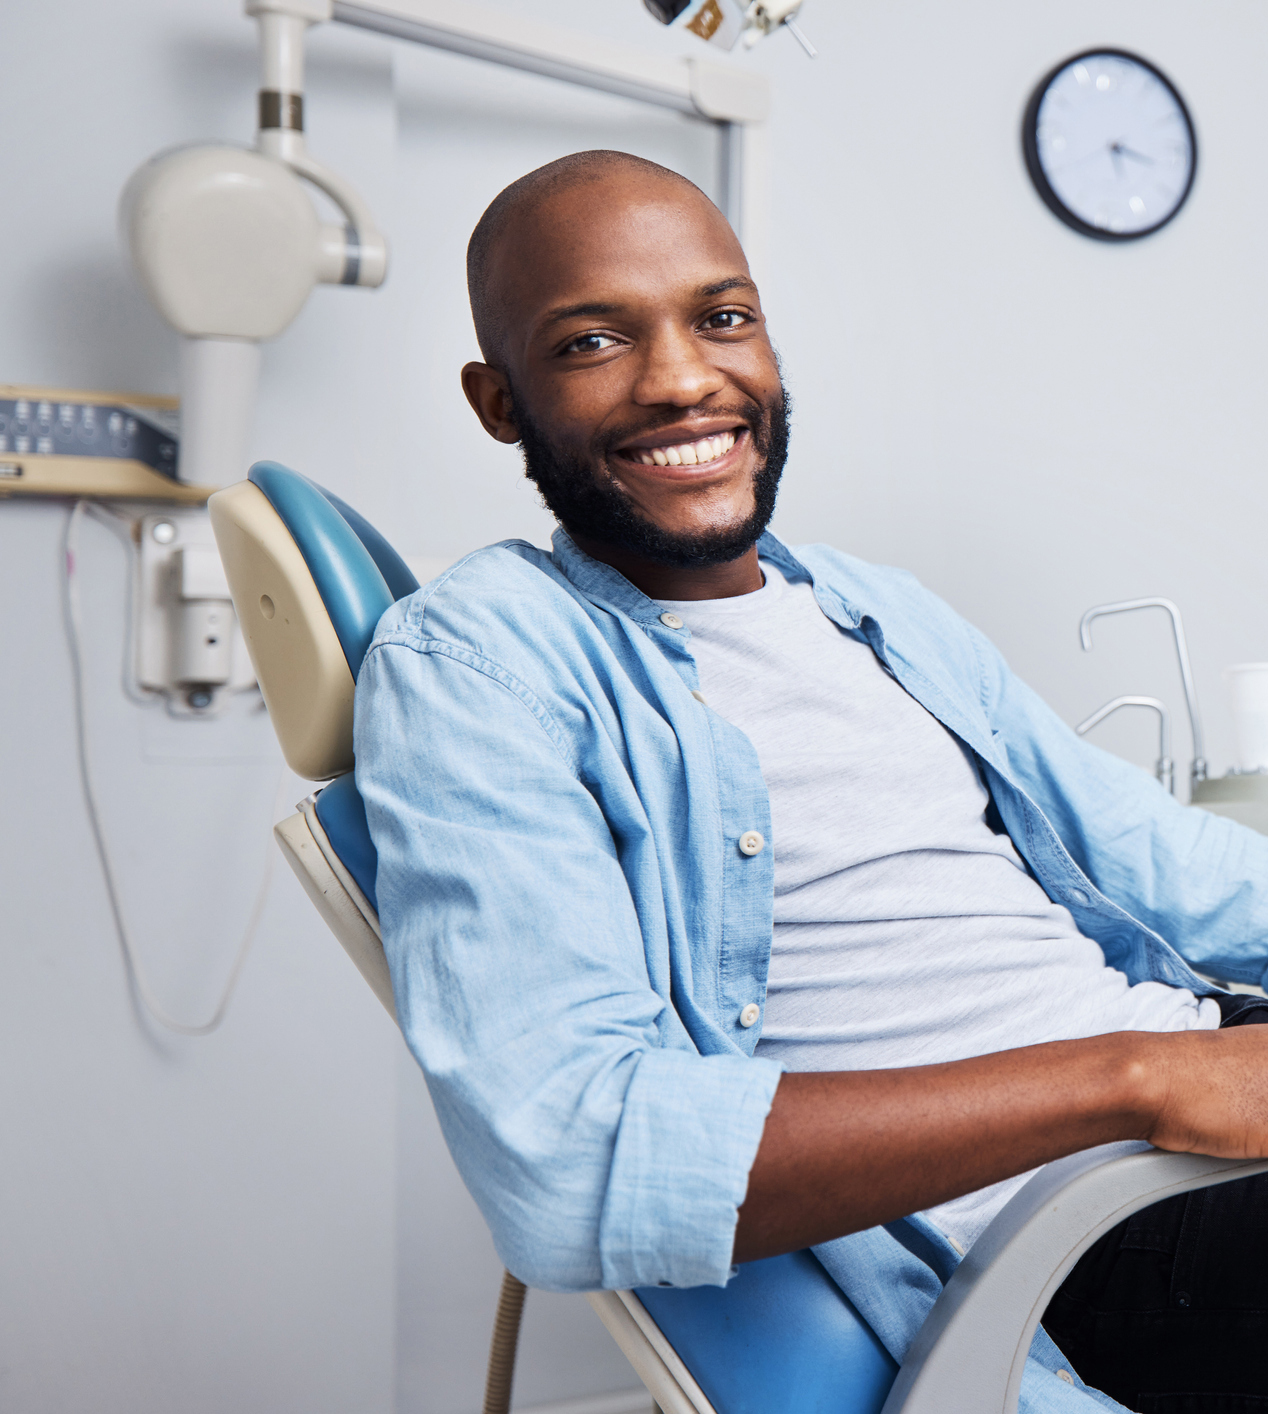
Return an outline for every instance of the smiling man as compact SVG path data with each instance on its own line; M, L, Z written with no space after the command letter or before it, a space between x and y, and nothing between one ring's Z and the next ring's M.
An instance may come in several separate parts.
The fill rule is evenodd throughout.
M744 255L720 212L685 178L621 153L580 153L528 175L496 197L471 238L468 276L482 361L464 367L463 389L488 433L522 449L527 471L560 524L551 553L514 541L475 553L386 615L357 682L357 776L379 854L378 902L402 1029L425 1071L449 1145L510 1269L530 1284L558 1289L726 1283L732 1263L810 1246L901 1361L947 1271L1038 1165L1116 1138L1227 1156L1268 1155L1268 1040L1263 1007L1223 993L1195 972L1258 982L1268 962L1268 839L1176 803L1142 773L1078 740L1010 671L985 639L912 579L818 545L792 552L766 531L788 450L788 401ZM1251 1179L1161 1205L1094 1246L1058 1295L1035 1345L1022 1395L1028 1411L1087 1408L1108 1402L1069 1377L1068 1367L1135 1408L1226 1409L1229 1397L1268 1401L1264 1280L1238 1285L1236 1341L1220 1304L1238 1274L1268 1266L1263 1184Z
M478 339L490 363L470 364L463 371L464 390L487 429L499 440L522 444L529 475L575 543L592 555L599 545L633 558L628 563L690 571L686 584L720 597L759 586L754 547L772 515L788 445L787 400L758 311L757 292L730 228L722 221L730 259L697 247L700 216L717 223L719 214L698 189L675 173L614 154L580 155L524 179L501 194L482 219L468 250L468 279ZM652 199L625 204L615 221L631 251L595 281L596 201L614 172ZM548 259L561 278L559 304L543 301L535 270L543 254L517 219L552 196ZM666 206L665 185L676 186L678 201ZM674 269L685 250L692 252L690 266ZM541 407L551 426L540 426L533 409ZM712 357L699 356L702 336Z

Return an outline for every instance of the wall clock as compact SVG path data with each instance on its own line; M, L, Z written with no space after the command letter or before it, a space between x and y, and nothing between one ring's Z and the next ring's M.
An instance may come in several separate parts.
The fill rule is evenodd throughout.
M1066 224L1083 235L1109 242L1137 239L1160 229L1176 215L1190 193L1196 168L1196 140L1190 115L1176 88L1160 70L1142 58L1121 50L1101 49L1079 54L1063 62L1042 80L1030 98L1023 121L1023 148L1028 171L1044 203Z

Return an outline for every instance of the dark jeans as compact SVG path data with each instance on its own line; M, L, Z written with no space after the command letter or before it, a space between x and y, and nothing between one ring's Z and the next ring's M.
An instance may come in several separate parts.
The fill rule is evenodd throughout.
M1267 1173L1170 1198L1137 1213L1102 1237L1082 1256L1053 1299L1044 1317L1044 1326L1084 1380L1139 1414L1268 1414L1268 1177ZM1223 1025L1268 1024L1268 1000L1244 996L1220 997Z

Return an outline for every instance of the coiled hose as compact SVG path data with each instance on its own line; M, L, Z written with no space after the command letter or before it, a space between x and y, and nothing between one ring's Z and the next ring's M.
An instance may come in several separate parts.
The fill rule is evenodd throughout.
M506 1270L503 1277L494 1324L487 1373L483 1414L509 1414L519 1333L527 1287Z

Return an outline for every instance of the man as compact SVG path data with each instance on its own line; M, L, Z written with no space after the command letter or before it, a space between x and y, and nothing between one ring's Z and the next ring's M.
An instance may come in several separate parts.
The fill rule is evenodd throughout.
M483 360L462 370L467 399L492 437L522 447L527 470L560 523L552 555L518 541L477 552L385 616L357 683L357 774L379 855L378 898L401 1024L428 1080L449 1145L510 1269L530 1284L558 1289L726 1283L732 1263L811 1246L900 1361L948 1271L1031 1170L1068 1153L1121 1138L1224 1156L1268 1155L1268 1029L1219 1029L1240 1004L1191 971L1258 983L1268 961L1268 839L1173 801L1141 772L1081 742L1015 677L984 638L910 578L817 546L792 553L766 532L788 444L788 403L744 256L720 212L684 178L620 153L581 153L529 174L495 199L471 238L468 281ZM1252 1291L1215 1356L1208 1289L1239 1254L1262 1269L1257 1180L1158 1207L1145 1225L1103 1240L1074 1271L1047 1321L1066 1352L1037 1337L1022 1397L1031 1411L1102 1404L1065 1367L1137 1408L1154 1395L1262 1399L1264 1404L1184 1403L1187 1409L1268 1408L1264 1302ZM1193 1256L1195 1212L1209 1230Z

